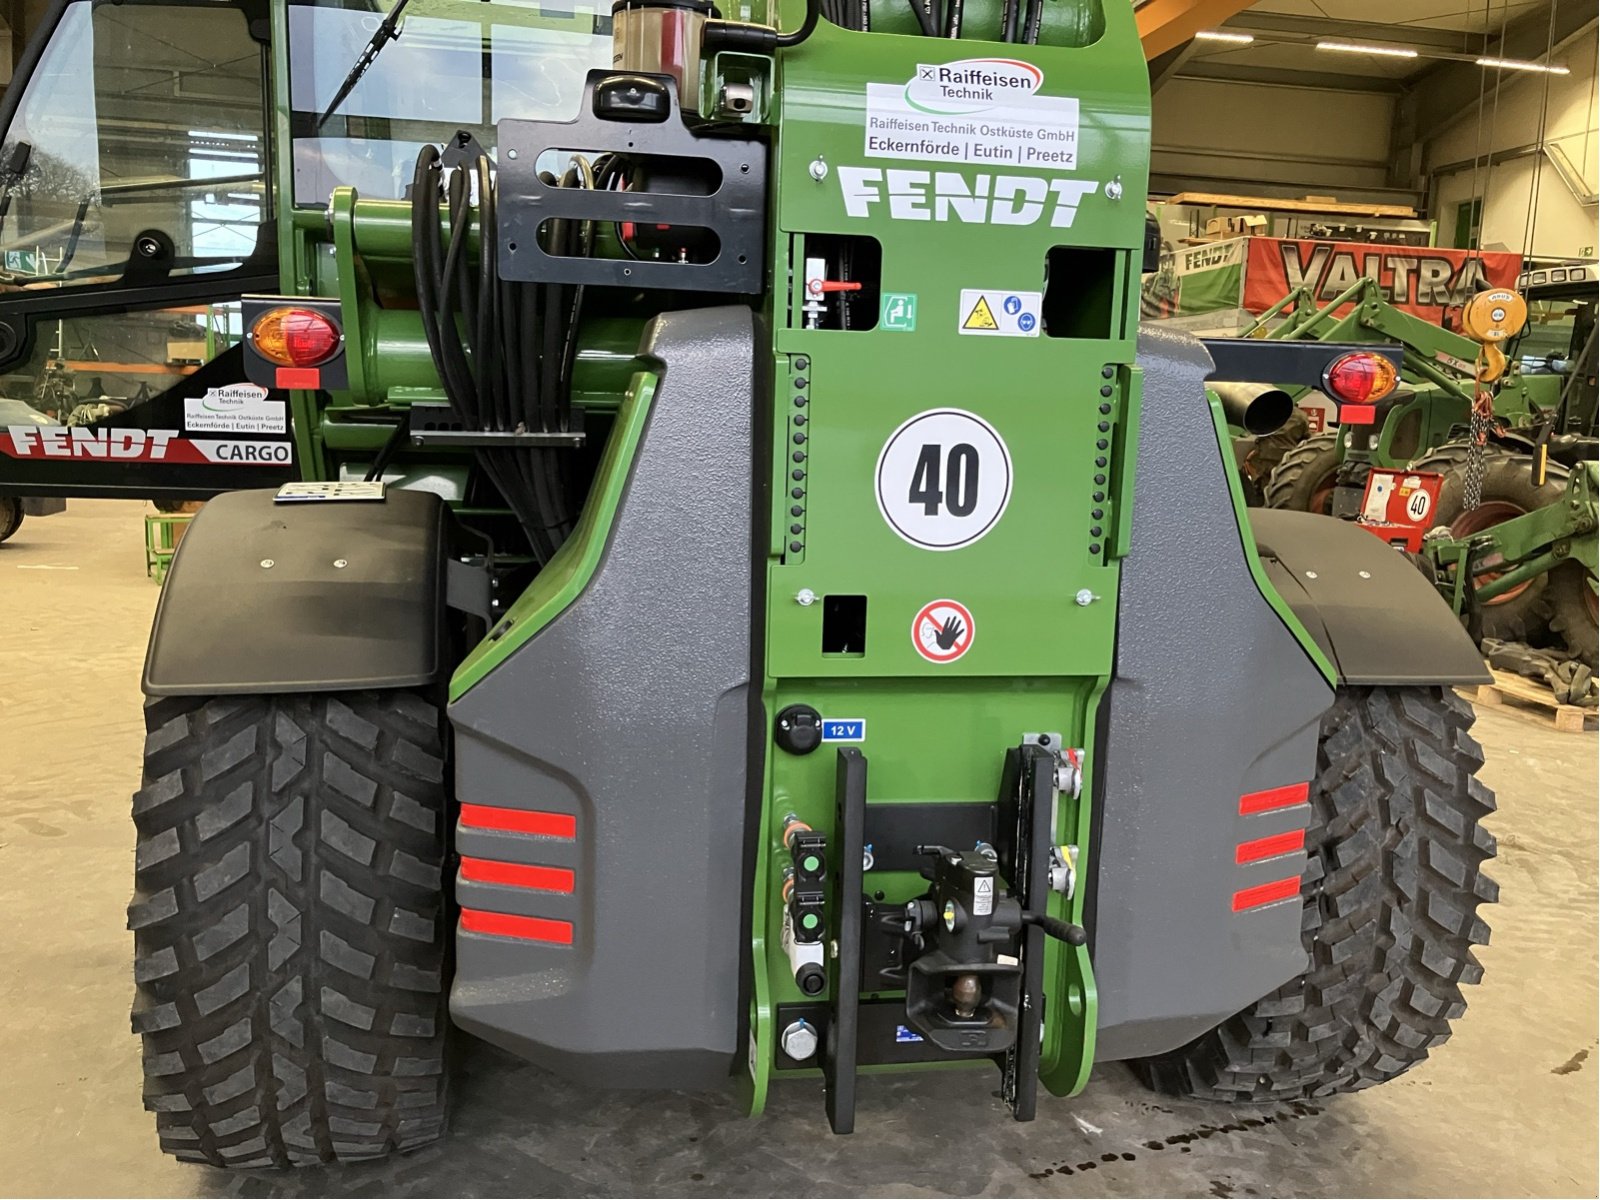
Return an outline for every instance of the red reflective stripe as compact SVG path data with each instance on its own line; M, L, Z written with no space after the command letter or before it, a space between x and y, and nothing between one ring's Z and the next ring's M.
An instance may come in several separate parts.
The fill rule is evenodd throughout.
M464 827L530 834L571 840L575 838L576 824L574 816L533 810L525 810L464 803L461 807L460 822Z
M501 884L569 894L575 890L575 874L569 869L545 866L518 864L463 856L460 866L462 876L469 881L496 884Z
M1300 783L1249 793L1241 797L1239 810L1242 815L1246 815L1294 806L1308 802L1309 792L1309 783Z
M1233 897L1232 906L1234 913L1291 898L1299 895L1301 883L1300 877L1295 876L1236 891Z
M320 370L316 368L277 367L275 375L275 386L281 389L317 389L320 385Z
M460 912L460 922L463 929L469 932L570 946L573 941L573 928L570 922L550 919L505 914L462 908Z
M1372 405L1350 404L1341 404L1338 409L1339 420L1341 424L1364 425L1376 423L1376 406Z
M1305 832L1302 828L1264 837L1239 844L1236 850L1236 863L1247 864L1304 849L1305 842Z

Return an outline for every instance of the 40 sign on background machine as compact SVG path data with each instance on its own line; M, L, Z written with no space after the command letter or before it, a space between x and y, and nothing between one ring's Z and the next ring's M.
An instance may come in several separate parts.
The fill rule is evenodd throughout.
M1474 978L1491 841L1468 711L1447 685L1484 677L1472 645L1424 578L1369 533L1301 513L1269 513L1247 526L1210 375L1328 387L1350 346L1203 345L1137 327L1150 125L1147 74L1129 6L1117 0L891 0L717 13L692 0L577 10L416 0L386 19L333 3L74 2L32 51L6 119L43 163L61 61L91 64L93 87L121 95L118 43L153 31L216 66L222 38L244 39L262 75L211 121L256 122L261 190L249 262L276 253L272 284L244 288L229 365L289 408L299 483L218 494L190 526L165 584L142 682L150 700L133 925L148 1106L171 1153L232 1167L359 1159L421 1144L443 1131L446 1022L594 1086L740 1087L757 1114L778 1079L820 1080L833 1130L882 1109L869 1072L961 1063L999 1073L1004 1104L1020 1119L1083 1087L1094 1062L1130 1060L1158 1087L1231 1101L1322 1095L1393 1077L1443 1042ZM99 275L59 271L0 304L18 362L48 322L224 294L225 272L193 273L194 205L91 206ZM41 177L19 187L11 218L39 241L70 200ZM102 103L100 172L155 169ZM211 129L175 92L163 119L174 130ZM120 236L171 254L116 266ZM448 121L414 100L447 97Z

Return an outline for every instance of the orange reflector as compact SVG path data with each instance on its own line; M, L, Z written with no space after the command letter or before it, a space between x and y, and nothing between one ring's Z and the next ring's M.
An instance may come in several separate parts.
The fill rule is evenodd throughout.
M464 828L501 831L572 840L576 834L576 821L574 815L467 803L462 803L460 810L459 824Z
M331 318L316 310L285 306L266 311L252 323L249 335L255 351L268 361L287 368L310 368L325 362L338 351L342 336L340 328Z
M1243 865L1305 849L1305 829L1297 829L1241 843L1236 848L1236 863Z
M562 945L571 945L573 941L573 925L565 921L490 912L464 908L459 911L461 928L468 932Z
M1236 891L1233 897L1232 908L1235 913L1296 897L1300 894L1301 880L1296 876Z
M1342 404L1369 404L1385 398L1393 391L1398 381L1396 369L1388 359L1374 353L1357 351L1346 354L1337 359L1327 368L1324 377L1328 393Z
M463 856L460 862L460 874L465 881L506 885L556 893L571 894L575 887L575 873L570 869L536 865L520 864Z
M1241 797L1239 811L1243 816L1308 803L1309 793L1309 781L1245 794Z

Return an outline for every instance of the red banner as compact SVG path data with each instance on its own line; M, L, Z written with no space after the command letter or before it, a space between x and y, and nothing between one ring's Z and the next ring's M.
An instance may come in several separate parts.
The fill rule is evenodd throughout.
M1446 325L1446 310L1461 306L1482 281L1492 287L1514 288L1521 261L1514 253L1254 237L1249 239L1243 306L1255 315L1267 310L1296 288L1308 284L1318 307L1330 302L1364 276L1373 278L1392 304L1432 324ZM1351 306L1345 305L1337 313L1344 316Z

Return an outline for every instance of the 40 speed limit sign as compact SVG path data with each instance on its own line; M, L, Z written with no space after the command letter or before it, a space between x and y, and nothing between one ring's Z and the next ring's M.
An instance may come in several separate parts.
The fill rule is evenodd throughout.
M954 550L975 543L991 530L1005 512L1012 490L1012 464L1007 445L993 426L976 414L953 407L922 411L899 426L887 440L877 461L875 487L878 506L887 524L907 543L932 551Z

